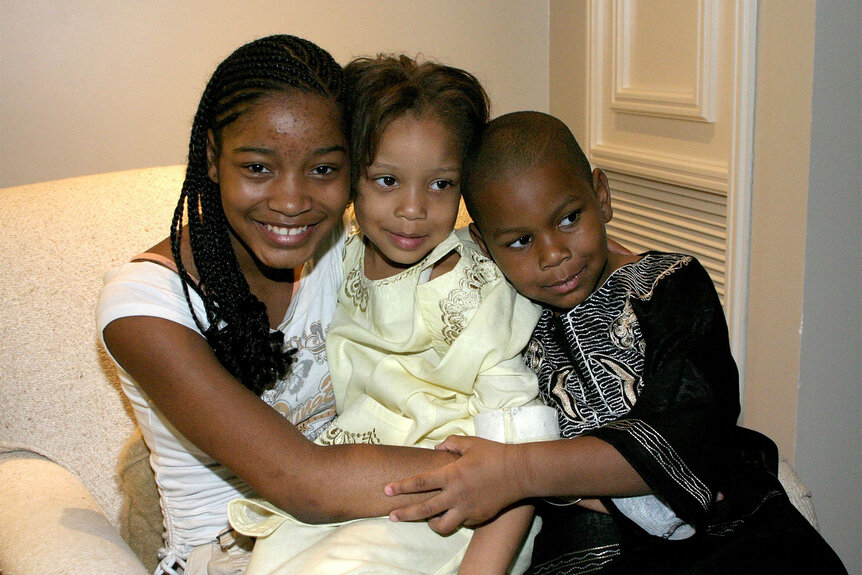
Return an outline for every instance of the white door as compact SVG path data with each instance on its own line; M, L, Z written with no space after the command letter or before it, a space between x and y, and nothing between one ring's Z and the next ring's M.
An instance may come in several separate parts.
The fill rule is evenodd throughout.
M747 249L753 107L756 1L738 0L590 0L587 4L559 0L551 3L551 113L568 121L593 165L606 171L611 185L614 214L608 233L635 252L654 249L694 254L708 270L723 301L730 326L733 351L739 363L744 363L744 317L747 287ZM585 72L583 81L559 79L567 72Z

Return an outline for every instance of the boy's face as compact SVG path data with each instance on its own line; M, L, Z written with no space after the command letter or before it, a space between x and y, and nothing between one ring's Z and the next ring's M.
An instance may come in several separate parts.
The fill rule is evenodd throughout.
M470 226L474 237L493 259L513 286L524 296L560 310L568 310L584 301L610 274L605 224L611 217L607 179L599 169L591 174L595 191L561 159L549 159L513 177L491 179L485 186L476 203L477 223Z

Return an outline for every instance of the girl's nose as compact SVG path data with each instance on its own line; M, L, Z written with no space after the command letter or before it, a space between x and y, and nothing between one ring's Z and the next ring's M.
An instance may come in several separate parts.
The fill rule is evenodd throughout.
M312 199L304 179L302 176L287 175L278 179L272 189L267 203L269 208L288 216L295 216L311 209Z
M419 220L426 218L426 197L421 191L413 189L403 189L396 209L395 216L409 220Z

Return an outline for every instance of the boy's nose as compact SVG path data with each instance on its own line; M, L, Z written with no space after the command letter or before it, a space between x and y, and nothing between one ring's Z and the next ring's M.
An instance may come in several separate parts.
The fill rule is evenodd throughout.
M311 197L307 189L303 178L295 176L288 175L278 179L267 202L270 209L289 216L297 215L309 210L311 206Z
M564 242L555 241L555 238L547 238L540 242L539 263L540 269L544 270L555 267L571 258L571 253L567 246Z

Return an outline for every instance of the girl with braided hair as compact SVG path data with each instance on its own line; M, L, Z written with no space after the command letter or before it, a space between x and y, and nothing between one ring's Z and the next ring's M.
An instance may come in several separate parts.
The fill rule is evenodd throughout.
M350 164L342 111L343 71L327 52L303 39L282 35L262 38L239 48L217 67L204 92L192 127L186 176L168 239L107 274L97 310L97 324L150 450L164 518L164 545L157 573L243 573L247 559L243 540L227 532L226 504L234 498L258 495L307 522L334 521L387 514L396 504L382 493L387 480L441 466L454 457L434 450L364 445L319 446L312 443L336 411L325 355L325 336L336 302L345 236L342 214L349 198Z
M488 98L478 79L461 69L403 55L385 55L356 59L345 67L350 122L354 208L358 230L347 240L343 263L344 279L326 346L338 416L315 441L328 445L359 442L432 448L450 435L475 435L515 442L556 438L556 410L539 404L537 377L520 359L541 309L515 291L464 229L453 231L459 209L463 155L488 120ZM239 498L228 505L228 518L238 532L257 538L247 575L327 575L371 573L414 575L521 574L527 569L537 525L530 505L516 506L474 530L465 528L443 538L425 522L392 523L387 516L310 526L264 501Z

